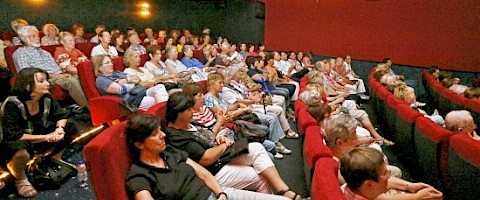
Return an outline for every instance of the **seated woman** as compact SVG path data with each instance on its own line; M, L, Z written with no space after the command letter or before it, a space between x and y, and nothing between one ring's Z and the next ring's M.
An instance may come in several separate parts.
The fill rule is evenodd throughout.
M128 194L131 199L195 199L210 200L217 199L221 200L234 199L243 200L266 199L289 199L286 197L278 196L237 189L229 187L222 187L213 175L201 165L189 158L187 153L178 150L166 144L166 135L161 129L161 121L154 116L148 115L138 115L129 119L125 132L127 145L133 159L133 163L126 177L126 183Z
M170 66L170 70L161 59L162 58L161 47L160 45L150 45L146 47L147 53L148 57L149 55L150 60L146 62L144 67L154 74L161 82L166 82L177 83L177 77L175 74L171 74L168 72L172 72L176 70Z
M149 70L145 68L140 66L141 62L140 54L138 51L131 49L127 49L124 56L123 61L125 66L124 73L127 73L129 75L135 75L139 77L140 81L139 85L149 88L152 87L157 87L158 91L162 91L161 87L162 88L166 88L167 91L175 89L178 89L178 85L174 83L168 82L163 83L165 77L156 76ZM162 99L162 102L168 100L168 94L165 99ZM157 94L163 96L167 94L159 94ZM168 86L168 88L165 87Z
M282 179L266 151L260 143L249 143L244 146L240 143L232 141L225 137L220 137L216 138L214 133L200 126L196 126L190 123L193 115L194 98L190 95L181 92L173 94L167 103L166 118L168 125L164 130L168 134L167 143L174 147L187 152L189 158L203 166L211 172L223 187L229 187L254 191L262 193L271 194L271 190L276 191L281 195L294 199L300 198L297 194L289 190L287 185ZM235 148L244 149L248 149L248 153L238 153ZM236 146L234 149L230 146Z
M468 89L468 86L460 84L460 79L458 78L453 78L452 85L448 88L451 90L460 95L463 95L466 89Z
M284 76L278 73L279 72L277 68L273 65L274 63L274 59L272 55L268 54L265 58L266 63L265 68L268 73L267 72L266 80L269 81L275 82L279 85L276 86L288 89L291 99L291 101L295 101L298 97L299 87L299 83L292 80L286 76Z
M199 61L206 66L213 67L217 68L215 69L218 70L224 68L225 68L225 66L217 64L216 62L218 53L216 49L210 44L207 44L202 50L203 54Z
M59 39L58 35L59 33L59 29L53 24L45 24L42 28L43 34L44 32L44 37L41 38L41 45L43 46L54 45L58 45L59 43Z
M90 42L87 39L83 38L84 32L84 26L81 24L73 24L71 29L71 33L72 33L74 37L75 43L83 43Z
M57 47L55 50L54 54L54 58L55 60L62 69L70 74L74 75L78 74L76 66L81 62L88 60L84 53L80 51L81 50L75 48L75 42L74 38L72 34L68 32L62 32L59 34L60 42L62 45L62 47Z
M98 35L99 44L93 48L92 49L91 53L91 57L98 55L108 55L112 57L117 57L118 55L118 53L115 47L110 45L111 41L111 36L109 32L105 30L102 30Z
M195 103L193 107L194 110L193 117L192 117L194 121L204 126L213 132L217 137L221 135L225 136L234 141L234 131L224 126L224 122L232 122L231 116L227 112L219 113L215 115L213 113L208 107L204 105L204 96L202 87L198 84L194 83L190 83L185 85L182 89L184 93L190 95L194 97ZM268 152L270 157L279 159L283 158L283 155L277 152L275 147L275 143L266 139L262 144Z
M223 113L227 113L234 119L239 115L252 112L253 110L252 106L248 106L243 103L237 102L232 104L228 104L224 98L222 92L224 85L224 81L225 79L223 75L217 72L215 72L208 75L208 86L209 90L205 96L205 105L215 114ZM284 154L289 154L292 152L279 141L285 137L285 133L280 123L276 114L268 112L266 114L261 112L254 113L257 115L263 125L269 127L269 133L267 139L275 143L277 148L277 152ZM293 137L297 136L292 134L292 138Z
M357 137L355 131L357 124L356 120L349 115L340 113L341 114L329 116L322 124L322 132L325 136L325 143L332 151L335 160L339 161L348 153L353 150L356 146ZM443 194L428 184L422 183L414 183L392 176L388 180L388 189L393 189L397 192L384 193L377 197L376 200L419 199L442 199ZM345 182L339 170L339 183L344 184Z
M124 98L122 99L127 100L129 95L129 91L136 85L140 84L141 82L140 78L135 75L129 75L125 73L118 71L114 71L113 64L111 59L109 55L100 55L92 57L92 62L94 66L94 70L96 77L96 86L99 91L102 95L118 96ZM168 100L168 94L165 89L163 85L157 85L147 89L146 94L143 98L138 108L142 110L146 110L157 103L160 103Z
M113 32L111 35L111 43L115 48L118 54L118 56L123 56L125 52L125 48L124 50L123 46L125 39L125 35L123 33L119 32Z
M445 121L442 116L441 117L435 109L435 111L432 115L428 115L425 111L417 107L416 100L416 96L413 88L406 85L407 84L401 84L403 85L397 86L394 90L394 96L405 101L407 103L413 108L415 109L426 117L430 119L440 126L445 127Z
M286 117L286 111L284 108L284 102L275 102L278 104L269 105L265 105L263 101L262 95L255 96L251 94L243 83L241 83L240 79L246 71L242 71L240 67L243 65L233 64L224 71L224 86L222 90L222 95L227 103L231 104L240 103L244 104L248 106L252 106L252 111L257 114L268 113L273 113L277 116L282 128L285 132L287 138L299 138L298 134L292 130Z
M20 71L16 77L15 85L12 89L11 96L6 99L1 108L3 115L2 119L3 131L3 139L2 143L3 157L7 162L7 167L12 175L15 177L15 186L20 196L25 197L32 197L38 195L35 189L27 179L26 170L27 163L34 155L45 153L53 148L52 154L52 158L62 162L61 157L65 148L72 140L72 136L77 133L76 127L67 120L68 112L60 106L58 102L49 95L49 89L50 85L47 72L37 68L25 68Z
M480 78L477 78L472 81L472 86L465 90L464 95L466 98L471 99L480 99Z

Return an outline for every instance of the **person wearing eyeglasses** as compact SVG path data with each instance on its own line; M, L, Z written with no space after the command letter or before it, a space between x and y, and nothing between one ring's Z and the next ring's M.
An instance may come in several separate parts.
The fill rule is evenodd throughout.
M330 116L322 122L322 129L321 131L325 138L325 144L332 150L333 158L339 162L350 152L355 149L357 141L356 131L357 121L348 114L340 113L339 114ZM396 190L396 192L388 193L382 193L375 199L380 200L403 200L426 199L434 200L443 198L443 193L431 186L427 184L419 182L415 183L404 180L391 175L388 179L387 188ZM343 172L339 170L338 179L340 184L342 185L346 183ZM356 200L368 199L364 197L362 198L350 198Z
M446 115L445 120L446 128L454 133L466 134L472 138L473 140L480 141L480 136L476 133L477 125L475 124L470 112L465 110L455 110L450 112Z

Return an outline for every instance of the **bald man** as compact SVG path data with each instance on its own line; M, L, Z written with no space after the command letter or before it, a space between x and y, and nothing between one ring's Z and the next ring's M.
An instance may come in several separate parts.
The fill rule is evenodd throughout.
M475 130L477 126L474 122L472 117L469 111L463 110L455 110L450 112L446 115L445 120L446 128L454 133L463 133L468 135L473 139L477 141L480 141L480 136L478 136Z

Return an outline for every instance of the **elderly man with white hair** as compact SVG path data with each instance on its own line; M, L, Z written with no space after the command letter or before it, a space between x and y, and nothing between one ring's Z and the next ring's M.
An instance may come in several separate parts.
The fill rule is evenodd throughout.
M25 46L20 47L13 53L13 57L17 71L27 68L34 67L42 69L48 72L49 82L53 85L58 85L62 88L68 91L70 95L81 108L88 106L88 102L82 88L77 76L72 76L71 74L63 72L61 67L59 67L50 53L40 48L41 44L38 29L34 26L24 26L17 31L17 32L21 40Z
M455 110L450 112L446 115L445 120L446 128L454 133L457 133L466 134L476 141L480 141L480 135L479 137L475 130L477 126L474 122L473 118L470 113L469 111L463 110Z

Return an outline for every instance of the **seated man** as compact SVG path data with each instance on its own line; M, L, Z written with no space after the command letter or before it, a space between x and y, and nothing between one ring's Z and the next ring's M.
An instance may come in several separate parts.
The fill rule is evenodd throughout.
M130 49L137 51L140 55L142 54L146 54L146 49L145 47L141 45L141 41L137 33L135 32L136 33L132 33L128 34L128 41L130 42L130 46L125 50L128 51Z
M88 102L78 79L78 76L72 76L71 74L65 73L62 70L57 64L50 53L40 48L40 38L38 29L34 26L24 26L17 31L21 41L26 45L19 48L13 53L13 57L17 71L26 68L35 67L48 71L49 81L52 85L58 85L62 88L68 91L70 95L81 108L88 106Z
M454 133L462 133L466 134L476 141L480 141L480 136L478 136L475 130L477 126L474 122L472 117L469 111L463 110L455 110L450 112L446 115L445 120L446 128Z
M197 59L193 57L193 51L192 46L188 45L185 45L183 48L184 57L181 60L181 61L188 69L193 68L197 68L205 73L201 73L203 74L205 78L207 74L206 73L217 70L216 69L216 67L209 67L210 63L206 64L204 64Z

